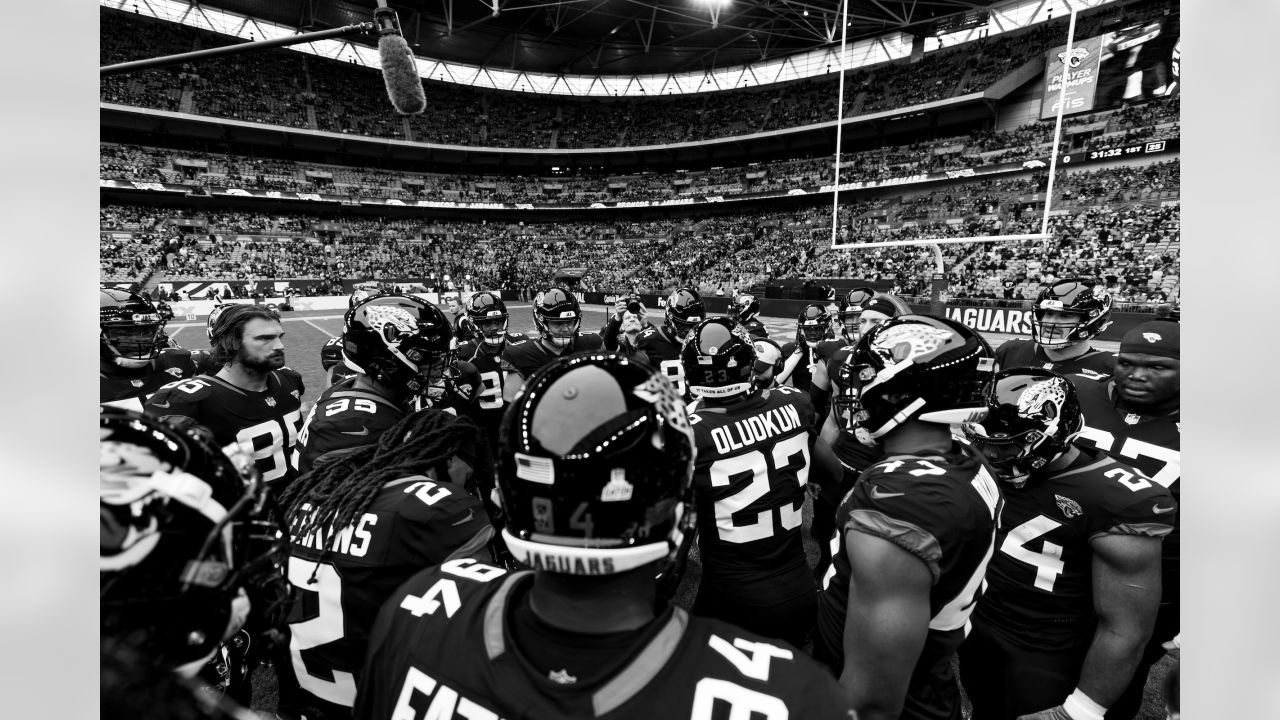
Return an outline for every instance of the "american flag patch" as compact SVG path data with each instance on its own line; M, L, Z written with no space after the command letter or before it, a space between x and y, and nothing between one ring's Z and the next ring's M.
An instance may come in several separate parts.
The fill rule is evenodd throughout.
M554 483L554 462L548 458L536 457L517 452L515 456L516 464L516 477L537 483L550 485Z

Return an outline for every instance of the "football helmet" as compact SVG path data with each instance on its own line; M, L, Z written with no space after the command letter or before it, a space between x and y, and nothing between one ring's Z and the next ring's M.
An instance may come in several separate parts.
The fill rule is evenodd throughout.
M284 619L283 607L270 608L288 601L289 592L284 573L285 545L282 525L268 521L268 495L249 455L237 450L228 454L201 435L148 415L118 408L100 408L100 589L101 627L103 636L138 638L157 665L192 674L244 620L243 590L254 606L277 623Z
M552 287L538 294L533 305L533 315L535 324L543 339L558 347L566 347L571 344L581 325L582 314L579 302L571 292L559 287Z
M739 294L735 297L727 315L740 323L744 324L752 320L757 319L761 309L759 301L753 294Z
M714 317L702 321L693 328L681 351L680 359L690 392L696 397L716 399L730 398L751 392L756 351L751 337L737 321L727 317Z
M228 308L232 306L229 304L220 304L214 306L210 311L206 323L206 333L210 343L212 343L214 338L214 329L217 323L218 317Z
M889 320L865 334L838 371L841 391L833 398L838 424L865 445L874 445L889 431L911 419L934 423L952 424L980 419L985 413L982 391L994 368L994 354L988 343L975 331L959 322L947 318L927 315L908 315Z
M1048 348L1060 348L1082 342L1098 335L1111 324L1112 299L1100 282L1092 280L1078 279L1063 279L1047 287L1040 292L1033 310L1031 321L1034 341L1040 346ZM1075 323L1048 323L1043 320L1050 311L1079 317Z
M837 314L837 318L841 327L841 336L850 343L856 342L858 338L858 324L863 305L875 297L875 291L867 287L859 287L849 291L842 300Z
M414 296L396 293L373 296L346 313L342 346L344 360L349 367L366 374L377 382L405 395L416 396L443 382L446 369L452 365L452 326L444 312L433 304Z
M502 345L505 341L509 320L509 316L504 301L495 293L487 291L474 293L468 300L465 308L466 316L478 331L479 336L483 338L483 342L490 345Z
M965 422L961 427L968 440L987 457L1001 479L1019 488L1025 484L1031 472L1038 470L1062 456L1083 428L1083 416L1074 385L1060 374L1052 370L1031 368L1015 368L997 372L983 392L988 414L981 422Z
M354 308L361 303L373 297L376 297L384 293L379 287L372 286L370 287L358 288L350 295L348 304L349 310Z
M686 287L680 287L671 293L666 300L665 310L666 326L671 336L680 342L684 342L692 328L706 317L705 305L701 296L697 290Z
M107 360L130 360L149 361L158 355L161 345L158 337L165 324L165 320L151 300L141 294L114 288L100 288L100 357Z
M693 433L683 403L664 374L615 353L589 352L558 358L534 374L505 415L501 428L498 485L505 514L503 536L513 556L535 569L575 575L603 575L625 572L659 560L678 561L684 533L693 518L691 484L695 451Z
M797 327L800 337L810 348L814 348L826 338L826 334L830 326L830 315L822 304L811 303L803 308L797 319Z

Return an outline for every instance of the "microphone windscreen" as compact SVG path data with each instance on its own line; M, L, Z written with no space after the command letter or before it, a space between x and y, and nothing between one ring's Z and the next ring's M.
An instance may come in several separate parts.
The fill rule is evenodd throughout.
M403 114L417 114L423 112L426 106L425 90L417 73L413 54L406 41L402 36L395 34L387 34L379 37L378 46L384 80L390 101L397 111Z

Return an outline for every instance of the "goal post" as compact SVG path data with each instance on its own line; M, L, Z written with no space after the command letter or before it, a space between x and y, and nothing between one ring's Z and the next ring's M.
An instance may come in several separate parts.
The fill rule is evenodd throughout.
M1045 191L1044 206L1038 233L1030 233L961 237L934 237L903 240L858 242L839 242L839 223L841 126L843 103L838 106L836 142L834 157L834 181L832 192L831 250L850 250L922 246L933 246L936 266L932 278L932 308L940 307L939 297L946 291L947 270L940 246L950 244L968 244L1025 241L1047 241L1055 237L1049 231L1055 177L1060 150L1067 84L1064 77L1064 82L1060 83L1058 105L1048 168L1048 181ZM1073 46L1078 8L1071 6L1064 57L1069 57ZM841 70L844 66L845 38L842 34L841 43ZM848 1L843 2L845 26L848 22ZM843 71L840 78L840 97L843 98ZM1047 65L1046 72L1051 72Z

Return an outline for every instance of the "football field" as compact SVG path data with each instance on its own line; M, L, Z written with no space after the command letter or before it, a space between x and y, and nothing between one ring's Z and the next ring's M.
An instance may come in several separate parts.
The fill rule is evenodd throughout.
M281 313L284 328L287 365L301 373L305 384L304 402L314 402L324 388L325 374L320 364L320 348L327 340L341 333L344 315L339 310L317 310L313 311ZM205 318L201 317L194 321L176 320L168 323L166 329L175 342L189 349L208 349ZM1153 668L1146 692L1146 700L1138 720L1161 720L1166 716L1159 701L1161 683L1171 663L1167 657ZM255 697L253 710L270 714L276 707L276 686L274 672L264 666L254 672ZM675 603L687 609L692 607L701 570L695 545L684 579L676 593ZM511 332L531 334L536 331L528 303L508 303ZM781 344L795 339L795 318L761 318L772 338ZM583 305L582 331L599 331L612 307ZM817 561L817 548L807 535L812 513L810 501L806 501L803 514L805 548L811 565ZM994 348L1017 335L982 333ZM1119 347L1116 341L1093 342L1100 349L1114 351ZM661 309L649 313L650 322L662 324Z

